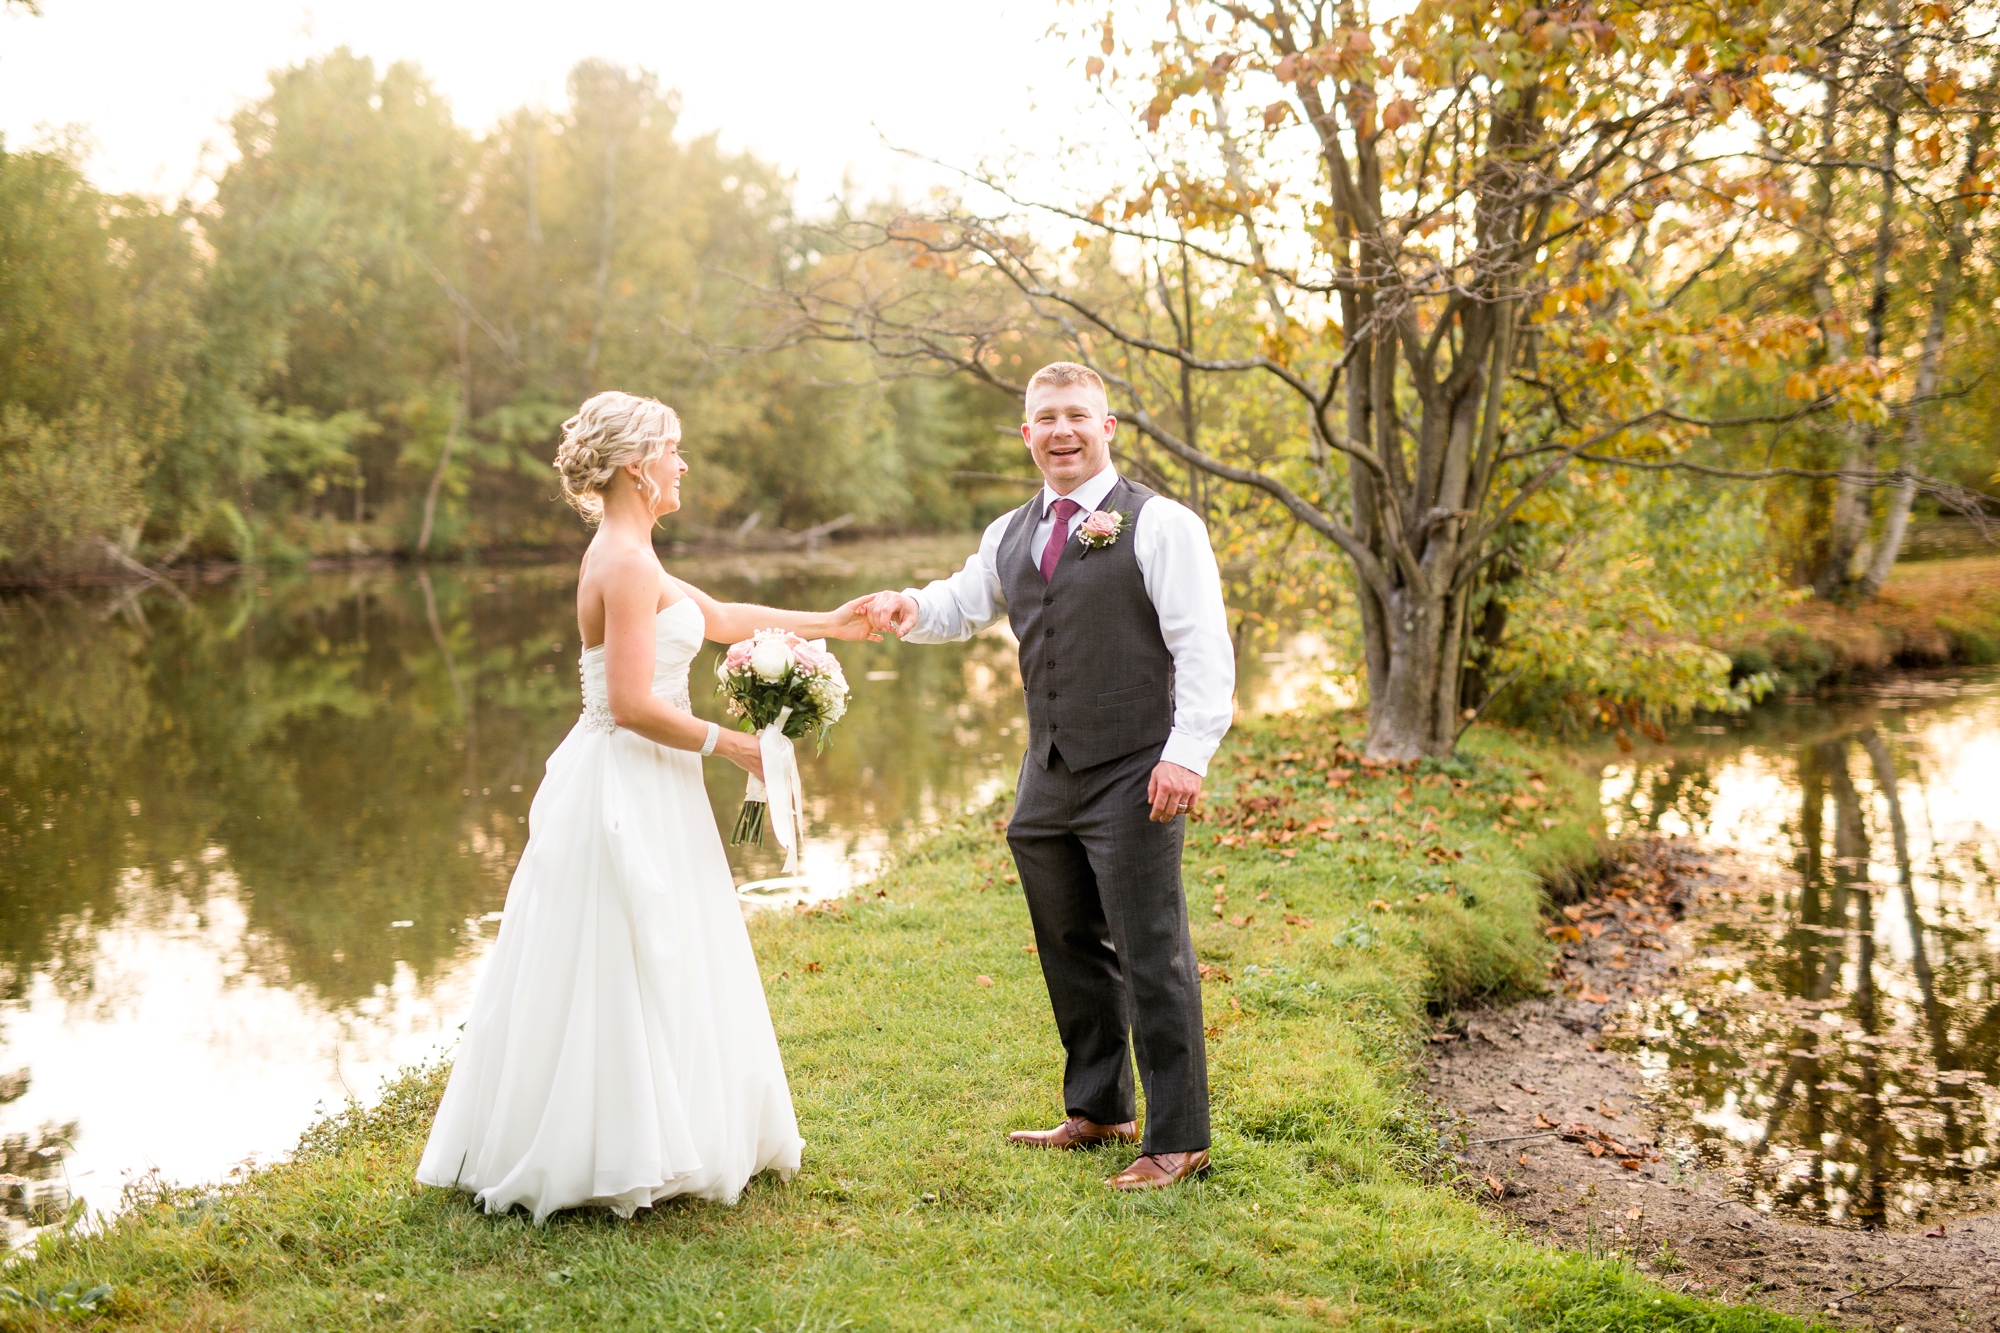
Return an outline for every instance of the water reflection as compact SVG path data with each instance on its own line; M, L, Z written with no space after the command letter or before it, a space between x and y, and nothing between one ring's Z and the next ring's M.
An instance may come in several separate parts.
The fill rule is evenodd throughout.
M1704 896L1696 917L1702 946L1686 986L1636 1006L1622 1032L1655 1074L1688 1104L1692 1134L1721 1162L1741 1170L1757 1203L1829 1222L1876 1227L1919 1220L1945 1209L1989 1207L1996 1197L1996 1150L2000 1150L2000 1011L1993 992L2000 977L1999 808L1989 793L2000 772L2000 692L1991 678L1915 682L1837 704L1764 714L1729 740L1705 740L1606 771L1606 807L1614 828L1684 834L1743 851L1766 871Z
M492 937L543 763L579 711L571 567L418 572L391 570L221 582L180 596L164 591L0 597L0 1199L0 1213L14 1231L59 1217L73 1196L108 1209L128 1176L154 1168L177 1180L216 1179L243 1158L287 1150L318 1104L370 1093L383 1075L434 1050L463 1014L479 954ZM1009 781L1018 745L1019 690L1010 642L994 634L959 647L913 650L892 643L838 645L856 697L826 754L803 765L813 827L803 864L815 891L840 891L868 871L900 829L985 800ZM845 548L837 557L676 565L719 595L810 606L944 570L960 552L954 541ZM778 849L731 849L739 882L776 874ZM742 775L710 764L711 798L733 818ZM707 662L696 664L697 711L719 712L705 689Z

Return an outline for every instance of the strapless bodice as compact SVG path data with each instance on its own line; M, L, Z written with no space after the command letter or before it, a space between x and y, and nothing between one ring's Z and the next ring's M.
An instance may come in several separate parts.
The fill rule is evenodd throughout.
M655 614L655 669L651 692L675 707L691 711L689 667L704 638L704 619L692 598L686 597ZM609 707L604 644L585 649L580 658L583 709L582 724L607 732L617 728Z

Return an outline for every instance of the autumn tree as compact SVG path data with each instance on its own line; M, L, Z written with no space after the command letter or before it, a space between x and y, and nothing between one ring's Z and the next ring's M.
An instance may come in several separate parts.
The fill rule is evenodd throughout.
M1809 315L1781 310L1693 325L1676 306L1688 283L1728 254L1713 217L1782 208L1746 183L1768 170L1756 156L1760 119L1780 108L1772 85L1813 53L1778 7L1626 2L1538 8L1464 0L1429 0L1380 23L1359 3L1174 4L1164 25L1124 39L1138 19L1114 9L1090 20L1088 76L1143 123L1149 166L1101 196L1023 201L1006 178L981 176L966 196L994 204L848 229L851 244L903 252L920 271L962 274L958 300L923 300L925 288L826 284L796 294L801 318L827 337L865 339L894 358L932 360L1017 390L1005 341L1025 324L1105 375L1118 413L1161 457L1202 476L1263 492L1352 566L1363 634L1372 754L1395 760L1448 753L1473 708L1464 673L1470 616L1518 525L1536 520L1538 499L1592 467L1772 476L1691 455L1713 431L1832 413L1879 415L1878 376L1843 362L1796 402L1777 390L1818 337ZM1690 408L1715 375L1750 370L1763 400L1724 422L1701 419ZM1283 415L1277 432L1213 431L1220 410L1250 395ZM1861 487L1893 482L1893 471L1846 469Z
M1776 102L1759 115L1757 156L1767 170L1755 187L1780 206L1742 217L1735 261L1714 277L1719 312L1790 309L1814 319L1819 336L1812 360L1790 382L1794 398L1811 399L1831 380L1861 374L1881 382L1881 411L1807 427L1780 447L1800 462L1839 474L1820 483L1804 512L1804 571L1818 596L1843 601L1878 594L1902 548L1904 533L1926 474L1960 472L1949 461L1952 403L1982 378L1995 277L1992 229L1981 220L1992 195L2000 15L1989 6L1876 0L1872 3L1799 3L1786 16L1809 46L1808 58L1778 82ZM1887 469L1899 474L1890 487L1868 485L1868 477Z

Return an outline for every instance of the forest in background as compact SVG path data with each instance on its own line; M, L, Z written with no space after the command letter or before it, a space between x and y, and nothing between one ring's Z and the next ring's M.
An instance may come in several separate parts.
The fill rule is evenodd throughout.
M549 463L558 426L585 396L609 386L663 398L682 413L696 478L678 532L695 536L757 516L765 531L806 528L848 515L859 529L963 527L1012 500L950 475L1020 466L1002 436L1016 409L989 387L937 378L881 378L868 351L823 343L743 355L777 336L761 293L818 259L792 213L786 179L770 165L679 130L677 100L650 75L591 60L572 71L562 112L523 107L481 136L465 131L419 70L338 52L272 74L269 94L232 117L235 154L207 203L170 206L93 189L75 141L0 151L0 570L18 580L117 567L119 554L150 566L202 558L277 563L330 555L576 547L583 531L557 496Z
M1110 383L1121 468L1195 508L1210 525L1242 626L1324 629L1367 698L1377 754L1443 754L1477 715L1645 727L1692 710L1745 708L1779 679L1724 650L1804 597L1853 606L1879 594L1912 525L1976 534L1997 513L1995 188L2000 12L1986 4L1585 2L1556 6L1429 0L1379 21L1360 3L1176 4L1165 14L1117 0L1074 8L1058 32L1108 111L1138 131L1146 165L1107 174L1085 141L1046 153L1066 194L1035 197L1017 175L970 173L962 196L801 217L778 169L679 130L675 97L648 74L595 60L574 69L561 110L526 107L472 134L416 69L337 52L272 74L269 94L233 117L234 156L205 204L108 197L91 188L76 144L60 140L0 155L0 581L184 562L574 548L583 530L557 502L548 465L557 425L587 393L613 386L666 398L684 413L696 478L675 535L966 528L1018 501L1028 469L1011 431L1026 373L1056 356L1093 364Z

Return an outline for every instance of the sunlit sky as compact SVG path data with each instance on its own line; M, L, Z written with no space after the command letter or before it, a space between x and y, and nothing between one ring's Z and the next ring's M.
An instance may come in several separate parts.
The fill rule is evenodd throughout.
M93 146L86 168L101 187L168 198L204 193L200 181L228 161L228 114L263 91L266 71L345 45L384 64L400 58L419 62L451 103L460 122L478 131L525 101L561 105L565 73L580 58L603 56L651 70L683 94L685 123L694 130L720 130L727 145L747 148L797 174L800 205L811 208L851 180L865 193L921 189L939 174L897 156L882 140L962 164L1047 144L1075 128L1088 90L1071 60L1085 55L1043 37L1060 12L1055 0L1004 0L979 6L922 0L866 0L839 6L820 0L769 0L748 6L677 0L568 0L561 5L504 0L350 0L314 5L278 0L43 0L41 17L0 15L0 131L9 147L29 147L52 128L80 126Z

